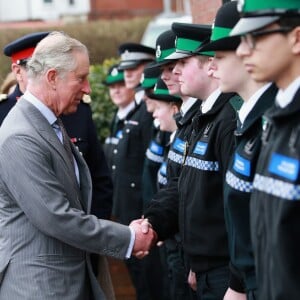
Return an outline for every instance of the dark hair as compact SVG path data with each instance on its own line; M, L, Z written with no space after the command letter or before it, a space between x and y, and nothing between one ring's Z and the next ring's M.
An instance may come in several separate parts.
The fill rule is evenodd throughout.
M298 26L300 26L300 17L298 16L282 16L278 21L277 23L282 27L289 27L294 28Z

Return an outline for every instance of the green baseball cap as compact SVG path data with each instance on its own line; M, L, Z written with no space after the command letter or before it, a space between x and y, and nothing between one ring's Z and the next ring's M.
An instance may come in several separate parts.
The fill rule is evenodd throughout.
M273 23L280 19L283 16L300 16L300 0L238 0L238 9L242 16L240 20L233 29L230 34L231 36L235 35L239 35L254 31L264 27Z

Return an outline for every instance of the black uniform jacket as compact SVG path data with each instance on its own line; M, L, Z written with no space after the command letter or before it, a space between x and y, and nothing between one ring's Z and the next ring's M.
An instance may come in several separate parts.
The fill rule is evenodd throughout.
M178 179L181 172L186 146L192 131L192 122L193 118L199 111L201 101L197 100L182 118L179 112L175 117L178 129L177 130L174 138L171 144L166 165L166 185L159 190L154 196L144 214L148 219L157 233L160 240L164 240L167 238L171 238L174 234L178 233L179 228L178 225L178 202L179 198L178 191Z
M245 120L242 127L238 121L238 126L235 132L235 136L236 144L234 153L230 161L228 169L226 173L226 180L224 190L224 201L225 217L228 233L229 248L232 274L230 286L234 289L239 291L256 289L256 279L253 252L250 234L250 222L249 203L251 194L253 187L253 180L261 144L262 120L262 116L267 109L274 103L275 96L277 92L277 86L271 85L260 97ZM238 282L242 282L241 286L236 286ZM233 280L236 275L237 280Z
M19 86L17 85L13 92L11 94L7 95L7 98L2 100L0 103L0 127L4 119L10 110L16 103L17 99L21 96L22 96L22 92L19 90Z
M242 103L241 98L233 94L221 94L216 101L211 110L204 114L199 113L193 121L193 132L191 136L189 145L178 184L179 196L179 221L180 233L185 253L187 254L190 262L191 268L194 272L204 272L228 264L229 258L226 227L224 217L223 190L225 175L228 165L229 159L232 155L234 143L234 131L236 127L236 108L239 108Z
M153 124L151 130L151 139L148 147L146 151L146 155L144 163L143 173L142 178L142 187L143 199L144 207L147 207L152 198L157 191L158 184L157 183L157 177L158 171L163 163L166 152L166 145L169 143L170 133L161 130Z
M112 203L112 181L104 155L104 153L98 139L95 126L93 122L91 110L89 105L81 102L78 107L77 111L73 114L64 116L61 117L67 132L70 137L72 142L78 147L88 165L91 174L93 186L92 201L91 213L96 215L99 218L109 219L111 215ZM13 93L8 96L8 100L6 100L0 104L0 117L1 115L0 123L2 123L3 119L16 102L18 98L22 96L22 92L19 90L19 86L17 85Z
M110 171L112 171L112 167L114 163L114 157L117 152L117 147L119 140L120 137L122 133L122 130L124 126L124 122L128 119L129 119L133 112L134 111L130 111L127 116L123 119L119 119L117 116L117 112L115 112L113 119L110 126L110 134L105 140L105 144L104 142L103 148Z
M114 186L113 207L113 214L116 219L123 224L128 224L133 220L141 217L143 212L142 185L142 175L146 150L149 144L153 119L150 113L148 113L144 102L141 103L135 107L128 118L124 121L124 125L112 160L112 173Z
M284 108L273 107L266 112L267 124L263 131L261 152L259 157L253 184L253 192L250 205L251 221L251 228L257 271L257 277L259 293L259 299L281 300L286 299L300 299L300 287L299 283L300 273L300 245L299 241L300 231L300 123L299 119L300 111L300 88L290 104Z

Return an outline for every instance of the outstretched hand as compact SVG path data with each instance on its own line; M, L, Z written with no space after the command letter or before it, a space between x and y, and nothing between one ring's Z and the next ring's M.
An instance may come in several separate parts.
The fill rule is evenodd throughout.
M135 231L135 241L132 254L138 258L142 258L149 254L149 252L150 248L154 246L157 240L157 235L155 231L151 228L151 224L149 223L147 219L139 219L131 222L129 226L130 227Z

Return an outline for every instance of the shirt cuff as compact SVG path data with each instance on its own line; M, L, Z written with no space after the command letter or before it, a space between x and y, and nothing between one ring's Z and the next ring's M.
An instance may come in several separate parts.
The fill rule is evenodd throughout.
M135 239L135 232L130 226L129 228L131 232L131 237L129 246L126 253L126 259L129 259L131 256L134 245Z

